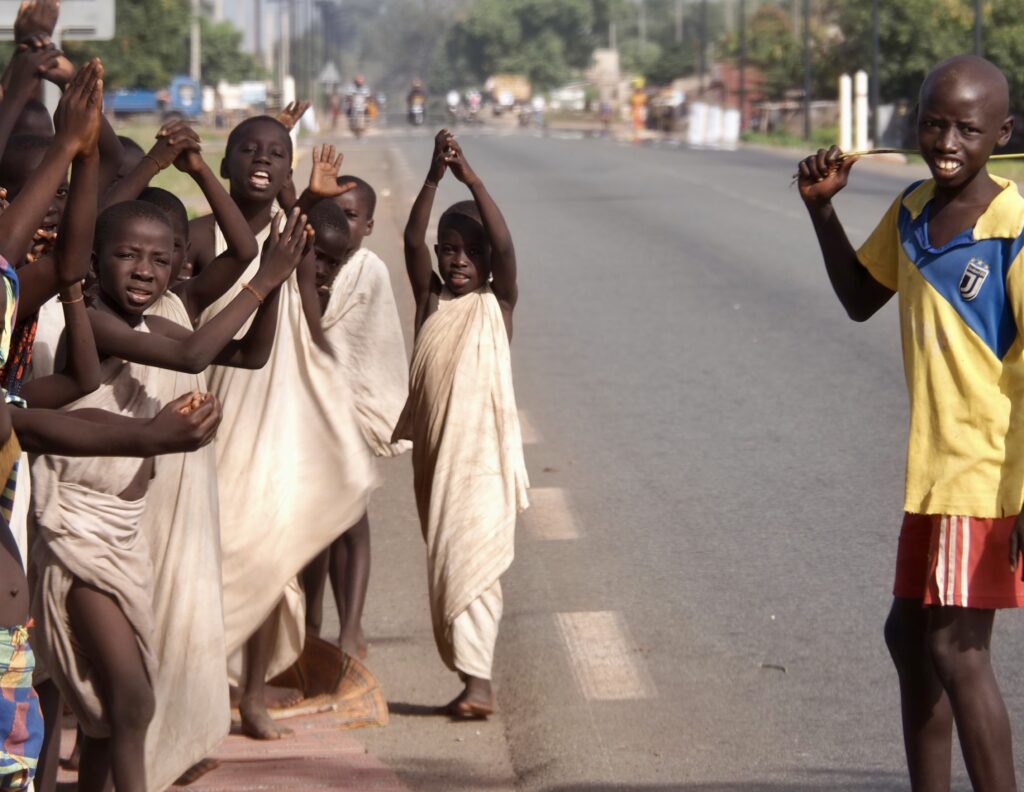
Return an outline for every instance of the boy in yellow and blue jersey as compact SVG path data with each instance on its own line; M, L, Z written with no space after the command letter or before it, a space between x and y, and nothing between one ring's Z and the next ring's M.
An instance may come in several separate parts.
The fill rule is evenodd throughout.
M991 667L990 644L995 609L1024 606L1024 585L1017 571L1024 544L1024 424L1020 417L1024 396L1024 202L1014 183L989 176L985 166L994 149L1009 142L1013 126L1006 78L993 64L975 56L958 56L940 64L926 76L919 95L918 145L933 178L910 186L893 203L863 247L853 250L830 201L846 184L855 157L844 158L840 149L822 150L800 163L799 189L816 231L834 290L851 318L864 322L898 292L905 370L911 404L903 525L898 544L894 600L884 634L899 675L905 747L913 790L949 790L953 722L974 789L998 792L1016 790L1009 719Z

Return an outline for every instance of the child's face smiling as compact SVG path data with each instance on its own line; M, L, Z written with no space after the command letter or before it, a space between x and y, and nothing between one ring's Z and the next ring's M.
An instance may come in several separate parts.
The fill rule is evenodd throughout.
M166 290L171 279L174 243L172 231L167 225L151 219L133 218L124 223L104 240L97 252L97 265L100 289L104 301L117 313L127 318L139 318Z
M333 199L334 203L340 207L348 220L350 232L350 245L353 250L357 250L362 247L363 239L372 233L374 218L369 214L368 200L362 189L355 188Z
M269 202L276 198L291 174L290 147L287 132L278 124L269 121L252 123L226 156L222 165L222 176L230 180L230 191L233 196L257 202Z
M936 84L922 96L918 119L919 149L939 188L955 189L968 183L981 171L995 148L1008 142L1012 125L999 111L998 103L993 103L986 87L968 79L947 78Z
M438 243L435 248L440 275L445 284L454 295L463 295L474 291L486 284L490 271L490 248L484 232L478 223L468 219L454 218L439 230Z

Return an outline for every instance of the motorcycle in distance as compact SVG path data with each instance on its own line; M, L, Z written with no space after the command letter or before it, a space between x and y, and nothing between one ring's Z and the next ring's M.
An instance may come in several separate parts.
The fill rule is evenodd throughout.
M407 116L409 124L413 126L422 126L425 121L425 111L426 97L420 79L415 79L412 84L412 87L407 96Z
M481 113L482 103L482 96L480 92L474 89L467 93L467 122L471 124L477 124L482 123Z
M358 74L355 79L353 87L348 97L347 110L349 121L350 130L357 140L361 138L365 132L368 124L370 93L365 83L364 75Z

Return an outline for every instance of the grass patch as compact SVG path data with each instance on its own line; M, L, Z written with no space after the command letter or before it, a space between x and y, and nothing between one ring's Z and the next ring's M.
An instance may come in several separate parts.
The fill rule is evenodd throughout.
M742 141L762 145L808 150L809 149L828 148L836 143L838 136L837 128L833 127L812 128L812 135L810 143L801 136L784 131L777 131L769 133L750 131L744 132L741 136Z

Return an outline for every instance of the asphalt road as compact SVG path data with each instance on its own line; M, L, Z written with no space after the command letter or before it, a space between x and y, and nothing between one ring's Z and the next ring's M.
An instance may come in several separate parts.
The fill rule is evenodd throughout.
M894 304L863 326L849 322L830 290L809 223L791 182L793 159L763 152L700 152L582 140L465 133L462 147L508 217L521 269L513 355L516 392L526 423L534 506L522 519L515 564L504 580L506 596L496 675L511 766L519 788L553 790L779 790L906 790L895 677L882 640L901 514L907 408ZM854 243L863 239L913 173L911 168L858 166L837 207ZM405 201L425 173L431 146L426 134L367 141L360 158L389 158L393 187ZM997 618L995 645L1000 678L1018 738L1024 734L1024 679L1017 658L1024 649L1018 614ZM438 208L465 195L446 180L439 192ZM970 788L957 758L954 788Z

